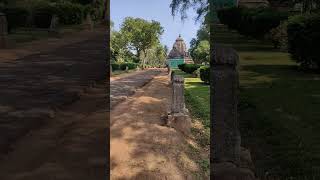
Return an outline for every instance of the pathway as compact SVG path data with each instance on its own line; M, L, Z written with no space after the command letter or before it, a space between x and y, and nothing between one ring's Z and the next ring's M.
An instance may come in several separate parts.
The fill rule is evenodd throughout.
M155 76L153 80L142 88L138 90L134 95L122 103L118 104L111 112L110 142L111 174L111 180L119 180L132 179L141 180L179 180L198 179L194 177L200 170L195 161L190 155L187 140L182 134L171 128L163 126L163 121L160 117L165 114L170 101L171 93L168 80L168 74L163 70L159 75Z
M153 77L159 74L160 73L160 69L149 69L143 71L130 73L126 75L123 77L115 79L111 79L110 86L110 91L111 109L113 108L119 103L125 100L130 96L134 94L137 89L142 87L153 79Z
M0 92L1 96L0 101L0 155L1 165L8 166L7 161L3 160L7 158L7 154L14 153L21 150L14 145L19 144L20 140L34 132L41 130L46 133L43 127L52 125L63 126L66 124L59 124L65 121L65 117L59 113L67 107L80 100L85 93L98 82L104 81L106 77L106 69L105 30L97 30L85 39L65 45L51 49L42 48L40 52L27 55L17 59L1 59L0 66ZM26 151L25 156L34 157L27 153L32 146L41 146L42 144L37 145L37 142L25 144L24 150ZM95 109L83 111L83 116L95 113ZM50 154L40 154L38 158L45 158ZM76 117L66 122L81 120ZM105 111L105 98L104 102L100 102L104 107ZM56 131L55 126L52 126L52 131ZM21 162L17 159L16 164ZM72 114L66 116L70 118ZM86 121L91 121L89 117ZM30 160L29 165L33 164ZM106 88L104 85L104 94ZM5 172L2 168L1 172Z

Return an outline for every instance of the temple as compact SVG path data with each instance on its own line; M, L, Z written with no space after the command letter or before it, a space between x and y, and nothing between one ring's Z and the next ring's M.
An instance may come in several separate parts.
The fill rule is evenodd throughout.
M170 68L177 68L179 64L184 64L184 63L188 64L192 64L194 63L187 50L186 45L184 41L181 37L181 35L179 35L179 36L176 40L171 51L170 52L167 58L167 61Z

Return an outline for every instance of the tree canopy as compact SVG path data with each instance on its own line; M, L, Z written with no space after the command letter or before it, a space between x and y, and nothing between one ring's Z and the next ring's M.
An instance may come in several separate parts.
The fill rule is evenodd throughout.
M163 28L159 22L155 21L148 21L144 19L139 18L127 17L122 24L119 31L113 30L111 34L111 51L112 57L114 61L131 61L140 62L144 66L147 64L155 65L156 63L164 61L166 56L167 51L165 47L160 44L160 37L164 32Z

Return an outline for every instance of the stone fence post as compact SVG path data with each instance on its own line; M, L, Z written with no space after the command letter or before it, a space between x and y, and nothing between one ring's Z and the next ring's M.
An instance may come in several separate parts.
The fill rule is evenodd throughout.
M183 113L185 109L184 94L184 79L182 76L178 76L174 75L173 77L172 92L172 105L171 112L174 113Z
M211 129L211 165L212 163L211 173L216 180L250 180L254 178L253 173L249 170L244 171L240 166L241 140L238 124L237 114L238 92L239 77L237 67L239 58L235 50L229 47L224 47L220 45L215 45L213 48L213 58L211 61L211 87L210 91L211 99L211 110L210 115L212 124Z
M168 112L168 118L167 125L174 128L179 131L180 131L186 135L189 135L191 126L191 120L188 115L187 116L188 111L185 107L184 88L184 79L182 76L178 76L174 74L174 72L173 71L171 75L172 85L172 100L171 105L170 112Z
M2 48L6 48L8 45L8 25L6 17L6 15L2 13L0 13L0 49Z

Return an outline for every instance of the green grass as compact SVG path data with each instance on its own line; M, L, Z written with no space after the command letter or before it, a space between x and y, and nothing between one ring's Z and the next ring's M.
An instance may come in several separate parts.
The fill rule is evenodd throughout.
M238 51L240 58L240 84L239 119L242 138L242 144L250 149L256 166L258 175L262 176L267 172L282 177L295 177L297 180L299 177L320 178L315 174L320 174L320 88L320 75L316 74L299 71L296 64L290 60L289 54L272 49L271 43L252 40L241 36L236 33L217 28L216 34L216 42L234 47Z

